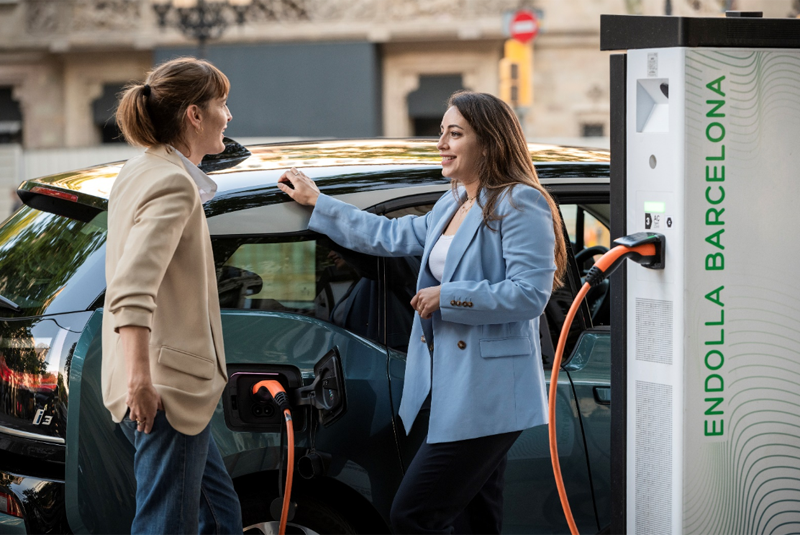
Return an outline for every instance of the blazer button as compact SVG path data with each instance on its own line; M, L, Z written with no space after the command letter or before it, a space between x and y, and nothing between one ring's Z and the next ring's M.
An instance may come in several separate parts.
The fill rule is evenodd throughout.
M425 337L423 336L422 335L420 339L422 343L425 343L426 341Z
M458 348L462 350L464 350L467 346L467 344L463 341L459 341L457 344Z
M462 302L460 301L456 301L455 304L455 306L462 306Z
M451 300L451 303L450 301L451 306L456 306L456 302L455 300Z
M469 307L472 307L473 305L472 301L471 303L470 301L468 304Z

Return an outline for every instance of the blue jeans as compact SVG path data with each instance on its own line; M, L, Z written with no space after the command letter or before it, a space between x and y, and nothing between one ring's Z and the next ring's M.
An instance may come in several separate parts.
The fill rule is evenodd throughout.
M137 484L136 495L136 513L130 531L134 534L239 534L243 532L240 504L231 479L225 468L222 458L210 432L210 424L197 436L185 435L175 430L169 423L163 411L157 411L150 435L137 431L135 423L126 416L120 424L122 431L135 448L134 471Z

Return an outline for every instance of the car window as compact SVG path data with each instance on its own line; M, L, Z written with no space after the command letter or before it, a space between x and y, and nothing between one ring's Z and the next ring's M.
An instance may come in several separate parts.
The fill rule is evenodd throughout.
M107 212L102 212L89 222L83 222L24 206L0 227L0 295L19 305L24 315L29 316L70 311L86 310L104 289L105 281L102 275L104 263L104 247L107 231ZM80 289L70 288L78 278L83 282ZM0 315L11 315L16 313L0 307ZM95 276L98 269L101 276Z
M609 226L610 208L608 203L572 203L566 202L559 205L580 276L582 281L588 271L600 257L604 253L609 249L611 240ZM598 285L592 287L587 295L586 300L592 325L610 325L610 280L605 280ZM575 337L578 333L571 333Z
M608 248L610 244L610 235L608 219L603 217L609 205L587 204L561 204L560 207L565 226L568 232L570 241L574 245L577 252L585 248L599 245Z
M379 301L378 258L342 248L323 236L309 234L284 238L265 237L257 238L212 238L220 303L223 309L265 310L298 314L330 322L376 342L383 343L383 333L378 317Z

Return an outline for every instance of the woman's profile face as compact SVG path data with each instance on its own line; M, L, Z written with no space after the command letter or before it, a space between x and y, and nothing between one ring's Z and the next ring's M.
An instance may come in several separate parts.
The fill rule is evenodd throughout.
M464 184L468 184L478 180L479 163L482 152L477 136L472 128L456 107L452 106L444 114L440 130L440 136L437 146L442 158L443 176L456 180Z
M200 153L204 155L207 154L219 154L225 150L225 146L223 142L224 132L228 123L232 118L227 106L227 94L226 96L210 100L206 105L204 110L203 116L201 137L200 141L201 145Z

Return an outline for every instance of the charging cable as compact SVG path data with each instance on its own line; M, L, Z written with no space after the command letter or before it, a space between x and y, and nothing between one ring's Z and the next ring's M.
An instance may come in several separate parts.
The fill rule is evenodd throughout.
M285 531L286 527L291 499L291 494L294 466L294 435L292 417L287 395L281 383L276 380L262 380L253 385L252 390L252 395L258 399L266 401L266 400L273 399L282 411L284 416L287 434L287 446L288 450L287 461L287 473L282 507L279 528L279 535L285 535Z
M551 460L560 501L572 535L579 535L571 510L562 477L558 453L556 431L556 396L559 372L564 350L571 325L579 307L590 288L599 284L621 265L626 258L652 269L663 269L665 239L663 235L652 233L636 233L614 241L614 247L603 255L588 272L585 282L576 296L565 318L559 338L552 366L550 382L548 408L549 418L548 429Z

